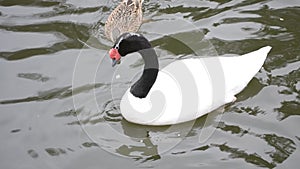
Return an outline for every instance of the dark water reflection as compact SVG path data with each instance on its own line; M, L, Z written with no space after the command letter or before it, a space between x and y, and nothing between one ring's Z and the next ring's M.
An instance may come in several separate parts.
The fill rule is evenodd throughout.
M237 102L227 106L223 115L215 111L212 116L204 116L195 121L174 126L154 127L132 124L123 119L119 112L119 98L130 84L136 72L140 71L143 62L137 57L133 56L119 71L128 73L113 81L114 73L106 54L111 44L103 36L102 28L107 17L113 8L117 5L117 1L42 0L1 0L0 5L0 111L0 153L0 168L76 168L145 168L294 168L298 168L299 148L299 139L300 81L299 67L300 59L300 33L299 28L300 4L299 0L260 0L162 1L145 0L144 10L145 21L140 30L150 40L159 55L160 62L164 64L173 59L189 57L194 54L192 50L173 37L189 37L191 44L197 44L199 40L194 35L199 31L203 33L202 38L214 46L214 50L203 48L203 55L211 54L217 51L219 55L243 54L269 44L273 48L264 66L243 92L239 94ZM91 64L104 63L96 70L95 81L79 81L79 85L73 86L73 77L80 53L85 58L81 62L83 77L94 76ZM193 26L186 25L169 26L181 20L192 23ZM207 131L215 131L208 139L202 139ZM74 105L74 97L81 98L81 105ZM93 108L91 96L96 97L97 106ZM111 89L114 89L115 99L111 99Z

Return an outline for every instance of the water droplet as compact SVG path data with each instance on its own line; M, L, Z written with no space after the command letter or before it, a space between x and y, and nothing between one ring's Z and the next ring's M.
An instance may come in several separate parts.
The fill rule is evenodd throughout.
M116 79L119 79L120 77L119 73L117 76L116 74Z

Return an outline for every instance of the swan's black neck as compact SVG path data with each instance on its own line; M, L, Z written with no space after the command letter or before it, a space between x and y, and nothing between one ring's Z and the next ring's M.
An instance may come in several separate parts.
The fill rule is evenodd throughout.
M156 53L153 48L147 48L149 49L145 49L138 51L141 55L144 61L144 68L143 73L139 80L136 81L131 87L130 92L136 97L141 98L145 98L148 94L150 90L155 82L159 71L159 67L158 60Z
M121 56L125 56L130 53L136 52L140 53L144 61L144 68L143 73L139 80L134 83L131 87L130 92L136 97L141 98L145 98L156 80L158 73L159 69L159 65L157 56L155 51L152 47L150 43L145 37L140 34L134 33L123 33L117 40L114 46L115 49L118 49L118 51Z

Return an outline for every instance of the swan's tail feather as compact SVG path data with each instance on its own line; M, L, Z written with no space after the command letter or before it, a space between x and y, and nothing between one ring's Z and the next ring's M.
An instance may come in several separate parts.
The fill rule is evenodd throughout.
M221 62L223 67L226 84L226 89L227 89L233 93L238 93L243 90L243 89L251 80L257 73L260 70L264 63L268 54L272 47L268 46L261 48L258 50L248 53L238 57L223 57Z

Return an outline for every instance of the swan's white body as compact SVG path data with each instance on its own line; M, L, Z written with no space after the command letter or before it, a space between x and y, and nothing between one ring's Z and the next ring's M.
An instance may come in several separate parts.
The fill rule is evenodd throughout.
M193 59L187 59L173 62L163 69L159 71L157 78L146 98L141 99L134 97L128 89L121 100L120 108L123 116L126 120L135 123L149 125L167 125L180 123L196 119L210 112L227 103L235 101L235 95L242 91L261 68L271 47L267 46L253 52L241 56L233 57L216 57Z

